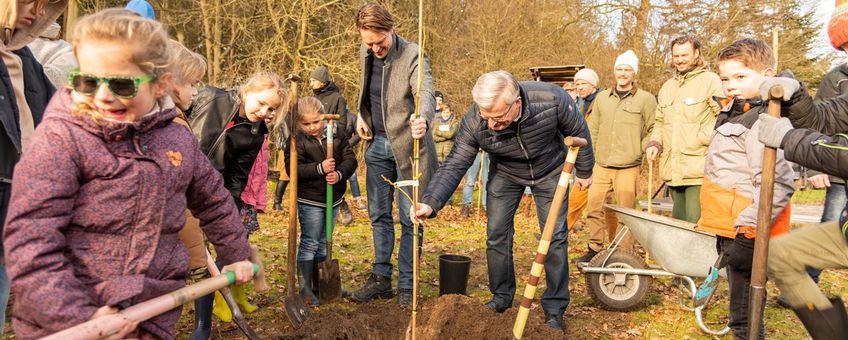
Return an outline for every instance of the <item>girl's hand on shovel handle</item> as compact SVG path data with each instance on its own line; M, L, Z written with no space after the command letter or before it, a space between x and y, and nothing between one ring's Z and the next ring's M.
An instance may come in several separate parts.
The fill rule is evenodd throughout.
M119 332L110 336L102 338L108 340L113 340L124 339L126 336L135 331L140 322L136 321L129 321L123 326ZM117 314L119 312L118 309L108 306L103 306L96 311L89 320L92 320L109 315Z
M331 185L335 185L339 181L340 177L339 172L337 171L333 171L324 176L327 183Z
M233 263L222 268L221 273L230 272L235 273L236 277L236 284L239 285L243 284L251 280L253 276L253 263L246 260L234 263Z

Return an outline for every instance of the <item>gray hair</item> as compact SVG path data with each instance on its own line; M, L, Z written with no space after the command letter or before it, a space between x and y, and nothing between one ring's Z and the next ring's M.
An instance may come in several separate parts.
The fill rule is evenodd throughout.
M488 110L495 105L495 100L499 98L508 104L518 96L519 92L519 85L516 79L509 72L502 70L492 71L494 72L485 73L479 77L472 90L472 96L474 101L480 108Z

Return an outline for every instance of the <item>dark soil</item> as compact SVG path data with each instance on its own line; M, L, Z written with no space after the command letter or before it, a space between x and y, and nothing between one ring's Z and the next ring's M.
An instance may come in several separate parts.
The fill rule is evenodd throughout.
M291 334L280 335L278 339L404 339L411 315L411 309L399 307L393 300L351 306L344 304L338 304L325 308L316 309L302 326ZM512 308L501 315L493 311L476 299L459 295L448 295L426 301L419 309L417 324L418 339L512 339L512 330L518 308ZM563 332L554 330L544 325L543 314L537 307L531 313L523 339L558 339L566 337Z

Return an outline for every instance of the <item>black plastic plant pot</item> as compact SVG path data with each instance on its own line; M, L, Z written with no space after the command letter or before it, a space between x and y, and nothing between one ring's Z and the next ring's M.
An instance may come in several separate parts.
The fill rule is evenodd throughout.
M447 294L455 294L466 295L467 284L471 263L471 258L466 256L458 255L451 255L448 254L439 256L439 275L440 285L439 292L440 296Z

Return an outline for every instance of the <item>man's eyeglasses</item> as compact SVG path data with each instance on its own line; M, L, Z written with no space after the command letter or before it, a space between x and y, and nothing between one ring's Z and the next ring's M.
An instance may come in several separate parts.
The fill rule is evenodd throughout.
M119 98L128 99L134 98L137 94L140 85L156 79L155 76L147 74L135 77L115 76L117 77L98 77L90 74L82 73L78 70L74 70L69 73L69 81L74 91L84 95L91 96L95 94L101 84L106 83L108 88L113 95Z
M497 118L493 117L487 117L482 115L482 113L478 113L481 118L495 123L505 123L510 121L512 119L507 119L507 114L508 116L511 111L513 106L517 101L518 97L517 95L516 97L512 102L507 108L504 113L498 116Z

